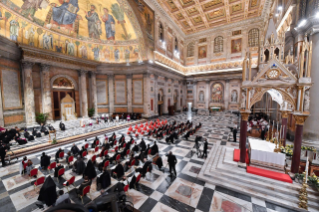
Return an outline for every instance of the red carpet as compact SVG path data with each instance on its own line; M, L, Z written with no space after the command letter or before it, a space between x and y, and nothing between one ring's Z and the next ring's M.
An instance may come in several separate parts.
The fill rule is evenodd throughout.
M240 158L240 149L234 149L233 158L233 159L235 162L239 162ZM246 164L249 164L249 160L248 151L246 148Z
M248 165L246 170L248 174L249 173L265 177L281 181L285 182L292 183L292 179L290 178L288 174L279 173L277 172L264 169L249 166Z

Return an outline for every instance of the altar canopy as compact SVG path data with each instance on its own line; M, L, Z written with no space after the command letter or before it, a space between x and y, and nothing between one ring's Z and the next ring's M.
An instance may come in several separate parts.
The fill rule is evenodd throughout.
M250 163L254 165L261 166L274 169L284 170L285 162L285 154L281 153L274 152L275 146L277 146L273 143L262 140L252 138L248 138L249 142L250 156Z

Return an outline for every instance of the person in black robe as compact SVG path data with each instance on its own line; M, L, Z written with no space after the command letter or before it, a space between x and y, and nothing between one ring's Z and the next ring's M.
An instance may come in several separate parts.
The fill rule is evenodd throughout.
M82 158L78 156L78 159L74 162L72 171L79 175L82 175L84 172L86 166L85 163Z
M87 176L90 180L93 180L96 176L97 175L96 172L93 162L90 160L89 160L83 174L83 176Z
M114 163L112 162L115 161L118 154L120 154L117 150L116 151L112 157L110 159L110 163Z
M204 146L202 158L205 158L203 157L207 158L207 154L208 144L207 139L205 139L204 144Z
M58 177L58 173L60 169L64 168L64 166L63 166L59 163L59 165L58 163L54 171L54 177Z
M97 146L97 142L100 140L96 137L91 145L91 148L95 148Z
M125 138L123 134L119 140L120 143L125 142Z
M50 159L51 157L46 155L45 152L43 152L41 157L40 160L40 166L43 168L41 169L45 169L46 170L50 164Z
M149 150L151 150L150 144L148 144L146 149L145 151L146 157L149 153Z
M134 175L127 180L129 184L129 188L132 189L136 188L135 187L136 181L136 176Z
M175 168L177 161L176 156L175 158L175 154L174 156L171 151L170 151L167 157L168 157L168 160L169 168L171 176L172 176L172 170L174 173L176 178L177 175L176 172L176 168Z
M60 147L59 150L56 152L55 157L56 162L59 163L59 159L61 159L59 157L61 152L63 152L63 151Z
M143 151L141 151L139 155L134 158L137 160L143 161L143 160L145 157L145 152Z
M146 161L143 166L144 167L140 167L136 168L136 170L134 171L141 173L141 176L144 177L145 177L145 176L147 172L148 169L150 173L152 170L152 162L150 161Z
M142 151L145 151L146 147L146 145L144 140L142 137L141 143L140 141L139 145Z
M44 133L46 135L50 134L49 133L48 129L47 129L43 123L41 123L41 130L40 131Z
M111 178L110 173L106 170L104 169L102 174L98 177L96 183L97 181L97 188L105 189L109 187L111 184Z
M139 148L135 142L134 148L133 146L132 151L134 152L138 152L139 150Z
M80 157L82 157L83 152L87 151L83 145L82 148L80 152L79 153Z
M84 188L87 186L91 185L92 181L90 180L88 176L84 176L84 181L83 181L78 189L76 189L76 193L78 194L82 194Z
M54 127L50 124L49 126L48 124L49 132L51 133L55 133L56 131Z
M65 125L64 123L60 122L59 126L62 131L65 131L66 130Z
M124 168L122 164L118 162L116 167L113 169L111 171L112 176L114 176L114 173L116 173L116 176L119 180L123 175L124 177Z
M30 141L34 140L34 136L30 134L27 130L26 128L25 131L24 136L27 140L28 138L28 141Z
M162 168L163 164L162 158L158 155L160 154L156 154L156 155L153 159L153 163L155 163L158 167L160 170Z
M56 186L55 182L53 180L50 175L46 178L46 179L43 185L40 190L38 200L45 203L48 207L52 205L56 202L57 199Z
M98 170L102 171L104 167L105 162L111 159L109 158L108 154L105 159L101 162L98 164Z
M71 149L71 153L75 156L77 156L78 155L80 151L78 147L74 144L73 145Z
M103 145L103 148L107 150L111 149L110 148L110 144L107 142L106 141Z
M20 134L18 132L14 138L16 142L20 145L23 145L27 143L27 140L22 138L20 138Z
M119 193L120 193L124 191L124 186L123 182L119 182L113 187L112 192L116 193L114 192Z
M156 141L155 141L153 146L151 148L151 155L154 155L158 153L159 152L158 147L156 143Z
M2 167L5 167L6 166L5 159L6 154L7 150L5 146L5 144L4 146L1 140L0 143L0 154L2 165Z
M165 141L168 143L173 143L174 137L173 139L173 134L170 134L169 136L165 138Z
M33 128L33 133L32 131L33 136L40 137L41 137L41 135L40 131L39 131L35 128Z

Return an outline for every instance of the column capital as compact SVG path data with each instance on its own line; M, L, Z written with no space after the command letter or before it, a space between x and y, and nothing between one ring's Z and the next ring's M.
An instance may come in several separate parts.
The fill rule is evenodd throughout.
M280 110L282 118L288 118L288 116L290 112L291 111L283 110L281 112Z
M80 75L88 73L88 71L81 69L79 70L78 71L79 76Z
M242 118L243 121L248 121L248 118L250 114L250 111L240 111Z
M32 69L32 68L35 63L33 62L22 62L22 65L23 69Z
M297 125L304 125L305 120L308 118L309 114L308 115L306 114L293 114L295 120Z
M132 79L133 78L133 74L126 74L126 78L128 79Z
M145 78L150 77L150 73L143 73L143 77L147 77Z
M50 70L50 65L45 64L41 64L41 70L44 72L49 72Z

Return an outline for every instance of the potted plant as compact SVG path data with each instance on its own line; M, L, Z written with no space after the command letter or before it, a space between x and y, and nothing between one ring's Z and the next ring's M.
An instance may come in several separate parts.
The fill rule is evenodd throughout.
M95 111L95 109L93 108L89 108L88 111L88 116L91 117L94 115Z
M56 144L57 142L56 138L53 138L52 142L50 143L52 144Z
M36 119L37 123L41 125L41 124L45 125L48 117L50 115L47 113L37 113L36 115Z

